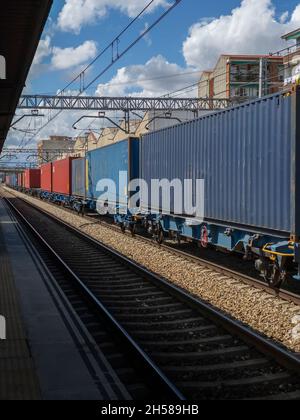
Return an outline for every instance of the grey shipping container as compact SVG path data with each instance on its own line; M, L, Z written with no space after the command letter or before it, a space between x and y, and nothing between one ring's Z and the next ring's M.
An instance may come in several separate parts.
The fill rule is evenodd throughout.
M181 179L192 179L195 188L196 179L205 179L205 221L237 227L286 236L291 233L300 235L300 228L296 215L300 215L300 179L297 175L300 170L300 122L299 87L290 94L283 93L270 96L229 109L214 113L189 122L142 136L140 151L140 176L150 185L152 179ZM145 211L150 197L142 196L141 205ZM194 204L196 198L194 192L193 197Z
M81 158L72 161L72 195L84 198L85 197L87 188L86 187L86 162L85 158Z

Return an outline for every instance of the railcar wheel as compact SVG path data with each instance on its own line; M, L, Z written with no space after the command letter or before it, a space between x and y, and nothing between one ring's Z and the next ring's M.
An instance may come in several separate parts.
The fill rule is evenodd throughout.
M270 271L267 279L269 286L275 289L280 289L283 283L286 276L286 273L280 269L277 265L274 265Z
M156 242L160 245L162 245L164 241L164 234L162 229L161 230L160 228L155 236Z
M202 248L208 248L209 239L208 236L209 236L208 231L206 226L203 226L201 232L201 244Z
M134 225L130 225L130 232L133 238L135 236L136 232L136 226Z

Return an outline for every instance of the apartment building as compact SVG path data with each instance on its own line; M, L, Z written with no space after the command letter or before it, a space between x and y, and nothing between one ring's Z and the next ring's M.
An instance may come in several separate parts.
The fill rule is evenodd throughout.
M293 83L300 82L300 28L282 36L282 39L288 42L293 42L293 45L290 46L283 50L278 52L278 56L279 55L283 56L284 70L284 84L287 85Z
M75 146L75 141L71 138L63 136L50 136L50 138L45 140L40 141L37 146L38 154L38 158L39 164L41 164L63 158L64 156L72 154Z
M284 72L283 57L266 55L221 55L214 69L203 72L199 82L199 97L210 98L233 98L237 97L252 98L258 97L261 93L263 95L275 93L282 88L284 80Z

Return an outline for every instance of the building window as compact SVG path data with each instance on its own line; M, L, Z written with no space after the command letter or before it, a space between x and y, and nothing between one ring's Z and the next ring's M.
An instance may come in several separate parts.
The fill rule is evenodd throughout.
M259 67L257 63L249 64L244 63L246 64L231 64L231 81L234 82L251 82L258 81L259 77Z
M243 97L247 98L258 97L259 93L259 87L257 86L248 86L250 87L244 86L240 86L238 87L232 87L231 90L231 97Z

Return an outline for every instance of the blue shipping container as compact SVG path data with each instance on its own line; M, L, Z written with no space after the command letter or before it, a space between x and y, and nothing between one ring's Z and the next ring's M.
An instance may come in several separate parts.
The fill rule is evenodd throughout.
M82 159L77 159L72 161L72 195L84 198L86 194L86 162L85 158L80 158Z
M271 96L202 117L196 120L148 134L142 137L140 149L140 157L141 177L150 184L152 179L166 179L170 181L176 179L192 179L194 187L193 200L195 205L195 187L196 179L205 179L205 220L212 223L230 225L241 228L254 228L262 232L269 231L287 234L291 231L291 197L292 111L292 96L276 94ZM145 211L147 200L142 196L142 207Z
M120 204L120 206L127 206L128 202L128 186L124 177L120 180L120 172L127 174L128 182L139 177L139 139L135 138L131 138L102 148L101 148L88 152L87 157L87 163L88 191L87 198L96 201L105 191L100 189L99 192L97 186L99 181L110 180L114 182L116 186L116 196L109 197L109 204L116 202Z
M6 177L6 184L11 187L17 187L18 185L18 179L17 174L11 174Z

